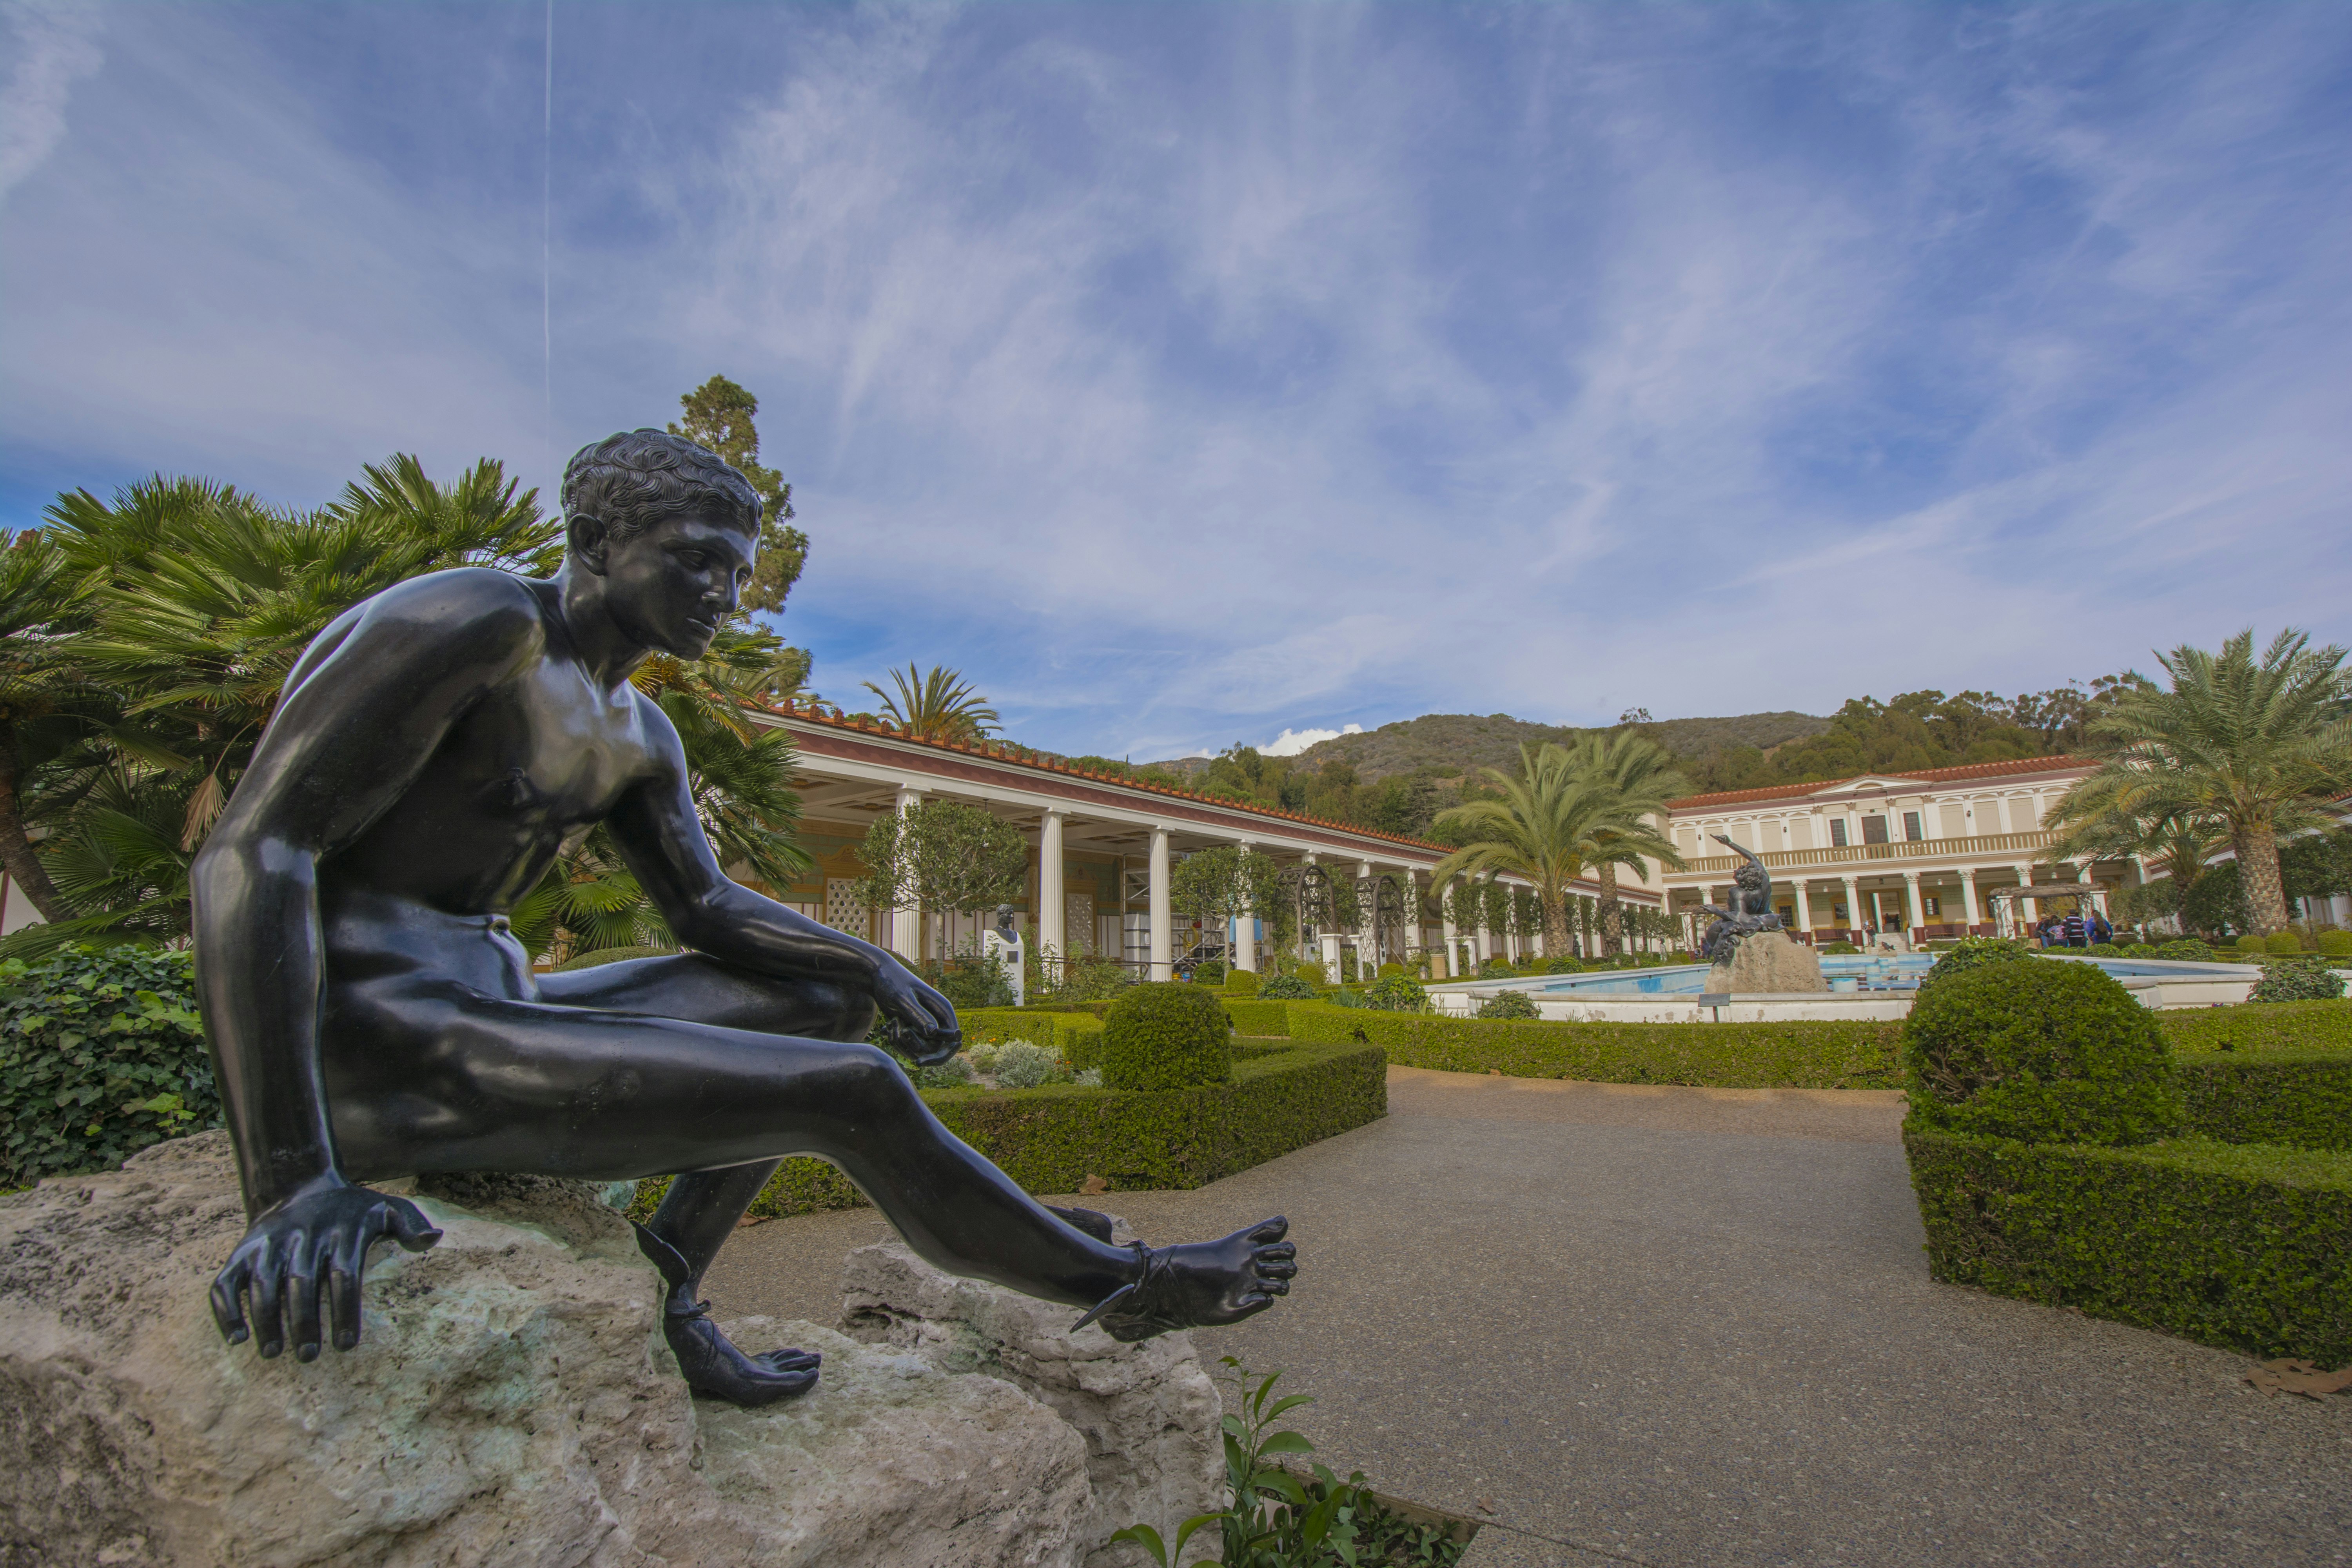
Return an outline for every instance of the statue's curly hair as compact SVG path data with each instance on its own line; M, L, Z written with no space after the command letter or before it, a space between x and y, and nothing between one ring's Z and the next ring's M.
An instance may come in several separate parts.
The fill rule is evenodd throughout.
M761 517L761 499L742 474L709 450L687 439L650 427L614 434L580 449L568 462L561 485L564 516L590 515L604 522L609 539L627 539L663 519L720 506L739 512L744 528L756 535Z

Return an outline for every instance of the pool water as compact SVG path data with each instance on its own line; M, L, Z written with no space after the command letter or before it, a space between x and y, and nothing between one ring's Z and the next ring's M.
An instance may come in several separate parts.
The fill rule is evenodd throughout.
M1702 994L1707 989L1708 966L1695 964L1642 971L1606 971L1589 974L1552 977L1527 989L1538 995L1617 996ZM1832 993L1903 992L1916 989L1937 960L1935 954L1875 955L1848 954L1822 956L1822 972ZM2184 978L2194 971L2185 963L2099 957L2076 961L2092 963L2116 978L2163 976ZM2206 972L2217 978L2235 977L2232 972L2216 968Z

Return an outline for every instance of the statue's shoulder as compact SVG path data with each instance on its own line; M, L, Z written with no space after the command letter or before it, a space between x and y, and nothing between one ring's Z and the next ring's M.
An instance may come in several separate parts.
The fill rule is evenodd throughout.
M345 614L353 625L422 627L488 648L545 639L545 605L534 583L492 567L458 567L428 574L403 581L366 599Z

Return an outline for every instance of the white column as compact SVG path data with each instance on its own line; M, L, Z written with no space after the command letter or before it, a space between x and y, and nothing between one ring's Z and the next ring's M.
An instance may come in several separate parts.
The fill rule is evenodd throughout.
M2030 928L2038 919L2038 900L2031 898L2021 898L2013 901L2023 922ZM2033 881L2031 863L2012 867L2021 888L2032 886Z
M1964 924L1972 927L1979 922L1979 904L1976 891L1973 868L1964 868L1958 871L1962 898Z
M2092 912L2095 911L2105 917L2105 895L2095 890L2095 882L2087 861L2078 868L2076 881L2087 889L2081 901L2086 924Z
M1845 905L1847 911L1847 930L1859 929L1863 925L1858 879L1852 875L1842 878L1845 897Z
M1924 923L1923 912L1924 907L1920 900L1920 873L1915 870L1907 870L1902 873L1905 884L1905 897L1904 925L1906 937L1910 929Z
M1442 896L1444 890L1433 889L1441 895L1441 934L1444 949L1442 971L1438 977L1445 979L1460 979L1461 963L1458 949L1458 931L1451 914L1451 900Z
M1801 931L1810 933L1812 926L1806 880L1801 878L1794 881L1795 904L1798 924Z
M1258 967L1255 926L1257 916L1254 907L1245 905L1234 917L1229 960L1231 967L1255 973ZM1239 842L1238 849L1245 855L1255 848L1253 841Z
M889 915L889 948L911 966L920 961L922 940L920 910L912 909L893 909ZM922 799L921 792L902 786L897 793L895 809L901 817L910 813Z
M1150 834L1149 872L1149 978L1156 982L1172 979L1172 919L1170 881L1170 832L1165 827L1154 826Z
M1059 978L1061 962L1068 953L1068 934L1066 929L1066 858L1064 841L1066 813L1049 809L1042 816L1039 855L1039 907L1036 912L1040 961L1048 980Z

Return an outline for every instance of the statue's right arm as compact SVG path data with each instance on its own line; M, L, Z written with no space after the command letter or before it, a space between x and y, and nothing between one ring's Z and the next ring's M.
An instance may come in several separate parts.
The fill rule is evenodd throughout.
M465 570L413 580L364 603L333 623L299 664L231 801L192 867L197 985L227 1120L236 1142L250 1229L213 1287L215 1315L232 1343L249 1337L240 1298L250 1296L260 1353L274 1356L289 1337L305 1361L318 1353L323 1289L338 1348L350 1349L359 1339L359 1286L368 1247L387 1237L420 1250L438 1237L414 1205L350 1184L338 1169L321 1084L318 1038L324 968L316 884L320 861L356 837L408 789L460 715L540 652L543 630L529 588L502 574Z

